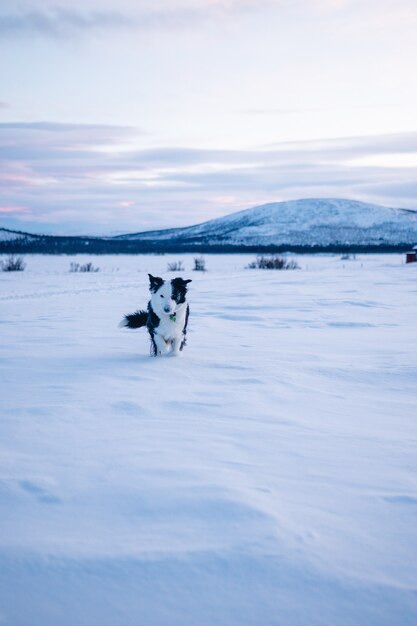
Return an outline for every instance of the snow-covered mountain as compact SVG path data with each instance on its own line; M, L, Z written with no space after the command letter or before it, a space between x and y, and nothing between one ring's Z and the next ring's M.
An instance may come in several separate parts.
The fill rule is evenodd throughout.
M35 235L0 228L0 252L20 252L71 253L79 252L100 253L130 253L164 251L194 251L260 249L274 247L278 249L345 249L380 249L403 248L417 244L417 211L391 208L345 199L304 199L262 205L189 227L141 232L121 235L114 237L69 237L45 235Z
M254 246L312 246L387 245L410 244L417 242L417 211L391 208L345 199L303 199L262 205L190 227L137 233L118 236L118 239L129 240L154 241L187 244Z

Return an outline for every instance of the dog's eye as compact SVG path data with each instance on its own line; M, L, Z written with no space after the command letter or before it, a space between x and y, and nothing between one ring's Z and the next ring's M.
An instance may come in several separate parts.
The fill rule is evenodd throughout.
M162 294L159 295L161 296L159 297L164 298L164 295Z

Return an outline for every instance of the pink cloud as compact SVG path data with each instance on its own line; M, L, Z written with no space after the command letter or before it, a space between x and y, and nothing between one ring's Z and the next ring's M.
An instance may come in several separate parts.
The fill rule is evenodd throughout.
M30 178L26 175L22 174L6 173L0 173L0 181L11 182L20 182L24 184L29 184L32 182Z
M31 213L30 208L26 207L16 207L4 206L0 206L0 213L3 214L27 213Z

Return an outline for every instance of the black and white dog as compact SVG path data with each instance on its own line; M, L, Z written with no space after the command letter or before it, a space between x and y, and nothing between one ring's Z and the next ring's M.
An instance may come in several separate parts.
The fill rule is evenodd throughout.
M187 285L191 280L185 280L181 278L176 278L170 281L165 281L159 277L154 277L149 273L151 298L148 304L147 311L141 310L125 316L121 323L125 327L134 329L147 326L151 341L151 354L155 356L166 354L177 357L183 349L186 342L186 336L189 313L189 306L186 301Z

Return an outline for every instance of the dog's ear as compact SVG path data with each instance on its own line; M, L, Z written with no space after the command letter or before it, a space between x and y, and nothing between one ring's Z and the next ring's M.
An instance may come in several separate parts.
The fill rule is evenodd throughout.
M171 282L174 288L184 293L185 294L187 290L187 284L193 281L190 279L185 280L180 277L174 278Z
M150 291L154 293L161 287L164 282L164 280L163 279L159 277L155 277L150 274L148 274L150 282Z
M184 286L193 281L191 280L193 279L188 279L184 280L183 278L179 277L176 278L172 280L172 282L175 285L181 286L180 285Z

